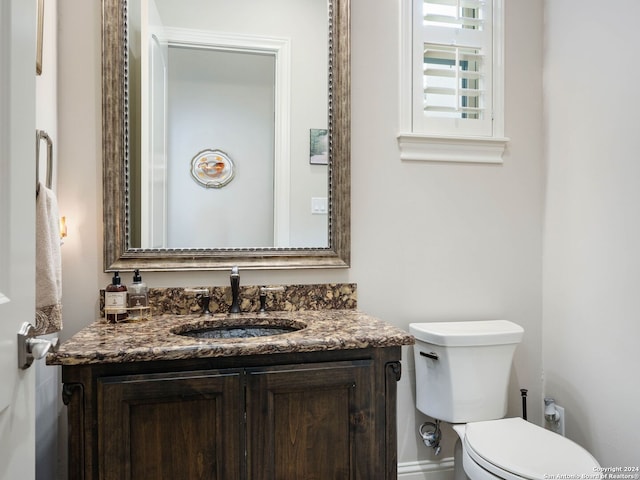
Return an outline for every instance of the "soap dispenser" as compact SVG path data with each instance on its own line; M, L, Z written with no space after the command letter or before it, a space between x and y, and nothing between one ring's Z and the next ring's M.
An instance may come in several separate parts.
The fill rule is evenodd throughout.
M105 289L105 316L108 323L115 323L124 320L128 317L127 308L127 287L121 284L121 279L117 270L113 275L112 282Z
M134 270L133 281L129 287L128 298L128 305L130 313L133 317L144 317L144 311L148 305L148 290L146 285L142 280L139 269Z

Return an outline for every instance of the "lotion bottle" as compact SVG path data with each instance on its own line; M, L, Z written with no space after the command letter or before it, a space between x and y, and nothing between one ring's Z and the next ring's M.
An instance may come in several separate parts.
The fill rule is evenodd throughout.
M105 315L108 323L115 323L124 320L128 317L127 308L127 287L121 284L121 280L118 271L115 271L111 284L105 288Z
M128 290L128 304L129 310L132 316L137 318L146 316L144 314L143 307L148 307L148 290L146 285L142 280L142 278L138 269L135 269L133 277L133 281Z

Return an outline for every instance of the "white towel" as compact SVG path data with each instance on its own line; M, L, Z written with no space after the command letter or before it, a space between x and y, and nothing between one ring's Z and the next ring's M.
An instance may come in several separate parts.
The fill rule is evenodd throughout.
M62 330L62 291L59 217L56 197L53 191L40 184L36 202L36 309L35 318L37 335L42 335Z

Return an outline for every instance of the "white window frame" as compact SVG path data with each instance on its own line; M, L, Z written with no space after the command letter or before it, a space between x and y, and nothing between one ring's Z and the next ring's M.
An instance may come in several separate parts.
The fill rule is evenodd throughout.
M420 57L415 59L413 53L415 26L414 10L422 18L422 8L423 0L404 0L400 2L401 37L400 74L400 132L397 136L401 160L449 162L490 163L502 163L504 150L509 139L504 136L504 0L487 0L493 4L492 27L493 37L491 97L493 103L487 108L492 118L491 134L472 136L430 131L421 131L414 126L413 113L415 108L423 109L422 89L414 89L414 69L423 70L423 63Z

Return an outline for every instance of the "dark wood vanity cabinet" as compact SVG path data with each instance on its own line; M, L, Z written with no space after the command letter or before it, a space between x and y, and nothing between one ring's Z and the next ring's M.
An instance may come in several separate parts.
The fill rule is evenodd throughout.
M134 480L174 479L267 480L396 479L396 383L400 375L400 347L342 351L173 361L63 366L64 399L68 406L69 430L69 470L71 479Z
M375 479L373 468L375 461L375 416L373 404L375 397L372 361L363 360L351 362L289 366L250 370L247 379L247 420L248 478L254 480L283 479Z
M243 458L241 427L244 415L242 377L241 371L231 370L101 377L97 379L97 426L99 478L107 480L140 479L239 479L241 462Z

